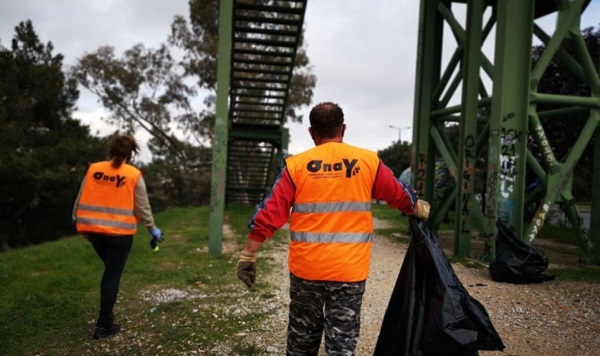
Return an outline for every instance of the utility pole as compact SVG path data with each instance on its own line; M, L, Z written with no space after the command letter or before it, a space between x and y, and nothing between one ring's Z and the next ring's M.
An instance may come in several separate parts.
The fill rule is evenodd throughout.
M398 135L398 141L399 143L403 141L402 140L401 133L403 129L408 129L412 128L410 126L404 127L397 127L393 125L389 125L389 128L392 128L398 130L399 134Z

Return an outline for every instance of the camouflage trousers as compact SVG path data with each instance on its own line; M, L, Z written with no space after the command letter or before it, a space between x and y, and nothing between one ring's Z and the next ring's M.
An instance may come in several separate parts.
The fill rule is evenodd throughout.
M323 332L325 333L325 350L327 355L354 355L360 331L360 322L362 299L365 291L366 281L349 283L310 281L302 279L290 274L290 300L287 347L287 355L318 355Z

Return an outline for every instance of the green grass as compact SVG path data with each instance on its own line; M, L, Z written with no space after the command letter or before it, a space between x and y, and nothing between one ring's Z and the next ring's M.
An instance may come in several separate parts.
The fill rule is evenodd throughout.
M556 268L548 268L548 273L554 274L558 280L566 280L576 282L584 282L600 284L600 267L596 266L577 266L579 267L564 268L566 267Z
M372 204L372 208L373 216L377 218L382 220L386 220L389 224L394 225L398 225L398 226L402 225L406 226L408 220L406 216L402 216L398 210L391 208L387 205L381 204Z
M577 236L575 230L569 227L555 226L547 223L543 225L543 226L538 235L539 238L544 239L555 241L560 243L571 244L575 244L577 240Z
M453 264L460 264L468 268L479 269L485 269L488 268L479 261L474 259L462 257L460 256L448 256L448 260Z
M7 252L0 254L0 355L41 355L176 354L198 349L199 354L210 355L216 345L229 344L236 354L259 355L267 352L244 338L243 334L260 333L265 319L273 312L268 307L273 301L272 284L263 277L276 265L264 252L258 255L259 277L250 291L235 276L236 257L246 240L247 223L254 212L253 208L231 207L225 210L226 223L232 228L233 237L225 238L223 255L216 257L208 255L209 229L209 207L173 209L157 214L155 218L166 239L157 255L152 252L148 243L150 236L143 227L139 229L123 277L115 313L124 330L119 336L97 341L91 338L99 301L99 285L103 266L88 241L78 236L67 237L58 241ZM408 219L395 210L383 205L373 205L374 217L387 222L388 227L375 231L400 243L409 243L405 235ZM560 280L600 283L600 272L598 268L573 265L549 270ZM287 231L278 231L260 250L265 251L288 244L289 238ZM469 260L450 257L452 262L478 267ZM160 300L155 297L181 293L186 297ZM451 231L452 225L441 227Z
M393 209L386 205L373 204L372 207L373 217L386 222L387 227L374 229L374 233L380 236L384 236L394 241L408 244L409 240L407 237L408 229L408 217L401 214L397 209Z
M151 354L177 352L193 349L209 351L217 344L228 343L247 354L258 354L263 351L233 335L259 328L267 313L253 311L252 306L256 301L273 299L268 281L259 280L250 292L236 277L235 270L237 255L246 239L247 223L254 210L250 208L227 209L226 218L234 233L231 251L218 257L211 257L207 251L209 235L209 209L205 207L167 210L155 216L156 222L166 236L157 255L152 252L148 243L150 236L144 227L140 227L124 272L115 313L123 329L122 336L96 341L91 338L99 303L99 285L103 266L88 241L78 236L69 237L53 242L0 254L0 355L13 355ZM155 297L170 291L177 291L193 297L159 302ZM258 261L265 274L272 266L269 260ZM241 304L246 304L243 312L236 312ZM267 242L265 249L272 248Z

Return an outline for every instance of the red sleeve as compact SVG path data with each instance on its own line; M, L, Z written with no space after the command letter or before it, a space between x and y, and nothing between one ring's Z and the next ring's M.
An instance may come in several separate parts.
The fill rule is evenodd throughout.
M411 187L397 180L389 167L388 167L380 160L379 166L375 181L373 188L373 199L382 200L386 201L388 205L405 213L410 214L414 212L414 208L417 200L417 194Z
M260 242L264 242L267 238L271 238L274 232L283 226L288 220L291 208L294 201L295 191L295 186L287 170L285 168L278 176L271 192L259 206L248 224L250 230L248 238Z

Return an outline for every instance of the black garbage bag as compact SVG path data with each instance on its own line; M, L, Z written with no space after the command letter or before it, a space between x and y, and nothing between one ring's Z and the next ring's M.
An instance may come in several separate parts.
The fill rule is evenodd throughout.
M459 280L435 236L423 222L411 217L410 226L412 237L384 317L374 353L375 356L422 355L477 355L479 350L504 350L504 344L494 328L484 307L476 300L471 297Z
M519 238L514 228L506 222L498 220L496 225L498 230L496 241L496 259L490 264L489 269L492 280L499 282L506 282L518 284L531 283L539 283L555 279L554 275L543 272L548 268L549 261L543 250L533 246L529 246Z

